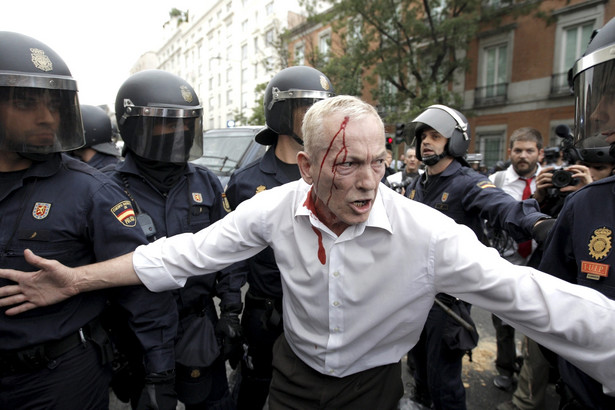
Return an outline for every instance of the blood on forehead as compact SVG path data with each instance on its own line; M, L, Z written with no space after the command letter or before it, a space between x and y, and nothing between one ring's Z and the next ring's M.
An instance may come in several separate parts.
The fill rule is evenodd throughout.
M326 203L328 205L332 195L332 192L335 187L335 179L337 171L336 165L340 160L341 156L341 162L345 162L348 152L346 141L346 128L350 119L347 115L340 125L338 130L332 138L321 162L319 173L316 183L317 187L319 185L321 174L326 160L332 152L334 142L339 136L342 141L341 147L335 155L331 170L333 174L332 184L330 190Z

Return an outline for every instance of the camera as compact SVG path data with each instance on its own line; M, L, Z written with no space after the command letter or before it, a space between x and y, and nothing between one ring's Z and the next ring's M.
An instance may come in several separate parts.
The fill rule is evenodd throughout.
M553 172L552 178L552 182L553 186L559 189L568 186L572 186L576 185L579 181L573 177L573 173L569 171L562 169L558 169Z
M395 182L394 182L390 184L390 188L401 194L403 189L404 189L413 181L412 177L407 177L399 183Z

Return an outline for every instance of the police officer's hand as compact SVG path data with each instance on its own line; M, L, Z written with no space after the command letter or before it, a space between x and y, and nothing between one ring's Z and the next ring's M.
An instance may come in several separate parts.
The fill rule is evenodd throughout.
M138 410L175 410L177 405L177 395L175 391L175 373L173 369L162 373L151 373L145 376L145 384L135 409Z
M240 302L239 304L228 305L221 307L221 314L215 330L217 336L222 346L224 358L229 361L230 366L234 369L243 355L243 338L239 315L242 310L243 306Z
M549 233L551 229L556 222L556 218L548 218L537 221L532 229L532 238L540 245L544 244Z

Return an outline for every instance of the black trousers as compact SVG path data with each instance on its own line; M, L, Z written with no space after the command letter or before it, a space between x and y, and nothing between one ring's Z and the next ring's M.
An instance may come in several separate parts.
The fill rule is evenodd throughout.
M111 377L111 366L103 366L98 353L91 342L71 350L61 356L41 370L0 377L0 409L34 409L75 410L96 409L106 410L109 406L109 385Z
M340 378L324 375L316 371L304 363L294 354L283 335L281 335L274 345L273 374L269 397L269 406L270 410L307 409L326 409L337 410L376 409L380 410L397 409L399 401L403 395L403 386L401 376L401 362L369 369L359 373Z

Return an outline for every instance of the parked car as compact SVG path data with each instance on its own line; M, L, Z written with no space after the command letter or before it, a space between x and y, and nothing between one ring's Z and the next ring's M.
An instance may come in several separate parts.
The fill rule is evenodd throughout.
M203 133L203 156L191 162L205 166L218 176L224 188L225 187L232 173L236 170L262 157L266 151L268 147L257 143L254 138L257 132L263 128L262 126L244 126L240 127L212 129L208 130Z

